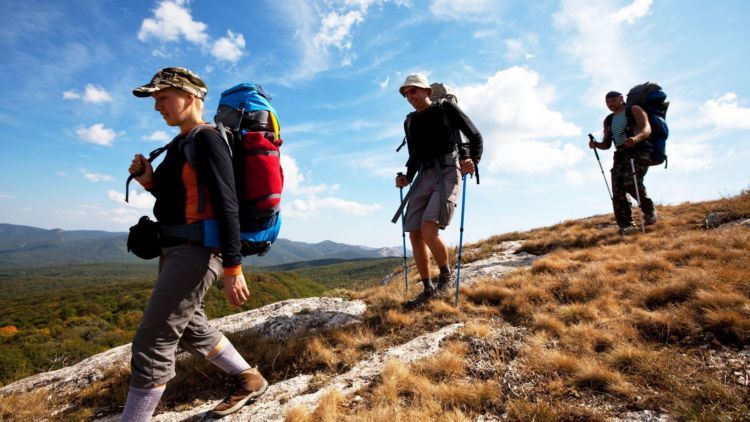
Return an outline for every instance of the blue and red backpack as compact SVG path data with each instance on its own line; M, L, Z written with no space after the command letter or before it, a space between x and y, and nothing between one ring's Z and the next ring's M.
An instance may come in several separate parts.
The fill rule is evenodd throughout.
M226 143L232 158L239 211L242 251L243 256L267 253L273 242L277 239L281 224L280 211L281 194L283 189L283 172L280 161L280 147L283 142L280 136L280 129L276 112L270 102L271 97L259 84L243 83L224 91L221 95L217 112L214 118L215 125L201 125L191 130L181 147L188 162L195 166L196 158L194 137L201 130L218 130ZM220 247L218 223L215 219L203 220L203 245L210 247ZM205 205L204 189L199 189L199 213Z

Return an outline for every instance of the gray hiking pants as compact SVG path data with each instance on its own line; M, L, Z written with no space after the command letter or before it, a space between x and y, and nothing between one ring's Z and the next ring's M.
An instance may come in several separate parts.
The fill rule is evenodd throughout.
M203 306L203 298L214 281L221 275L223 270L221 258L202 246L186 244L172 247L163 248L160 260L158 280L144 312L143 319L136 332L132 345L131 374L131 386L146 389L165 384L175 376L175 353L178 345L196 356L203 357L209 354L222 338L222 334L215 328L209 325Z

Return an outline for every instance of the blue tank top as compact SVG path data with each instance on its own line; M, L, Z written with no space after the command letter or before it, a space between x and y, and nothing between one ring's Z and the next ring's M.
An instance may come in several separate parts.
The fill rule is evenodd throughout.
M625 111L618 113L614 114L612 117L610 128L613 140L616 147L619 147L623 145L626 138L628 137L626 133L626 129L628 124L626 113Z

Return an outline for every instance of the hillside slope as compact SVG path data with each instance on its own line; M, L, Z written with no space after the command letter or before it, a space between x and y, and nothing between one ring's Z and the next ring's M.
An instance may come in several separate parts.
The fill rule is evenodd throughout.
M434 300L419 310L404 313L399 304L405 297L399 273L392 284L346 294L368 305L358 323L307 333L281 341L250 334L233 334L233 343L274 383L268 393L226 420L246 420L268 414L268 420L308 421L329 420L509 420L513 421L682 420L750 420L750 191L735 197L700 203L658 207L660 221L644 234L621 236L608 215L563 222L554 226L497 236L465 247L460 304L455 308L452 297ZM202 416L222 395L227 385L207 374L215 369L200 361L190 360L180 365L178 378L170 383L155 420L174 421ZM124 402L128 379L126 369L92 385L74 397L59 397L60 402L75 404L62 417L76 419L97 417L114 421ZM33 417L61 406L41 391L34 399L4 387L0 415ZM711 227L705 226L708 214L713 214Z

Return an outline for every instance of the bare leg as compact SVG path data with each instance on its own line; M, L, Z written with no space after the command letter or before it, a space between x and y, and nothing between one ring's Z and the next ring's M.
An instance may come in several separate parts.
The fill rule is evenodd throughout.
M428 247L423 238L421 230L414 230L409 233L410 241L412 245L413 255L416 266L422 280L430 277L429 269L429 252Z
M448 252L445 244L439 235L439 228L437 223L424 221L422 223L420 232L424 243L428 246L439 268L444 268L448 266Z

